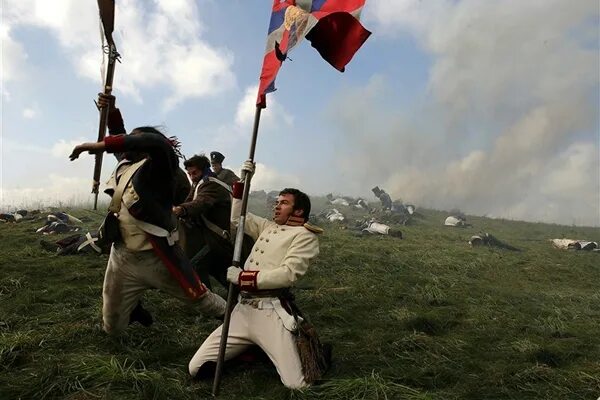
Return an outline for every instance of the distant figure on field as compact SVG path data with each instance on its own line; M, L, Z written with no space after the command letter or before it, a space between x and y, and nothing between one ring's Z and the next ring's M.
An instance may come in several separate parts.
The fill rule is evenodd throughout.
M393 206L393 204L390 195L385 192L385 190L381 189L377 186L372 189L372 190L376 197L378 197L381 203L384 210L392 210Z

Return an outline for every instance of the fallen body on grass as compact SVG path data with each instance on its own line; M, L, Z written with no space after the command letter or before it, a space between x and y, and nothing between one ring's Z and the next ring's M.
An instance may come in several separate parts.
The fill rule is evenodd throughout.
M552 245L558 249L573 250L599 251L598 244L597 242L584 240L578 240L563 238L559 239L551 239Z
M344 215L336 209L334 208L332 209L327 209L323 211L317 215L318 218L322 218L327 220L330 222L340 221L341 222L345 220L346 219Z
M465 218L461 216L451 215L453 216L449 216L445 219L444 226L460 227L464 227L468 226L466 222L466 218Z
M57 213L48 214L46 222L44 225L36 230L36 233L51 234L74 232L81 230L81 227L77 224L83 224L81 220L69 214L62 212L55 212Z
M87 254L93 253L98 254L109 254L111 245L101 241L97 231L95 232L88 232L85 234L75 234L54 242L43 240L39 241L42 248L50 252L54 252L58 255Z
M472 236L468 243L472 247L486 246L500 248L515 251L519 251L521 250L506 243L501 241L495 237L488 233L480 233L482 234Z
M13 213L7 212L9 213L0 213L0 222L14 222L12 223L21 222L27 220L32 220L36 219L40 212L39 210L27 211L29 210L19 210Z
M365 234L388 235L394 237L402 239L402 233L400 230L391 228L390 226L379 222L374 219L371 219L364 223L361 232Z

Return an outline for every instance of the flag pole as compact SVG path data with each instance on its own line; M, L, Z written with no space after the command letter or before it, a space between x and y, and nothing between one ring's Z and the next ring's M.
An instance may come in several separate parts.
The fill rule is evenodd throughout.
M353 9L348 9L347 2L338 2L337 8L334 12L330 10L323 16L315 17L312 6L294 6L294 12L296 16L289 21L295 26L309 23L309 18L318 19L317 23L311 25L309 38L306 31L302 30L300 36L295 28L295 37L281 49L280 46L284 31L289 29L280 18L272 18L270 22L279 21L279 26L270 26L266 52L263 59L252 137L249 156L249 161L254 162L254 157L261 111L266 105L266 93L274 91L274 80L281 65L287 57L287 52L298 43L300 38L305 36L326 61L341 72L370 34L351 12L359 14L366 0L359 0ZM219 350L212 391L213 397L218 394L228 337L232 307L234 303L234 285L230 283L228 289L227 303L221 335ZM242 172L244 183L241 214L237 231L232 265L240 267L242 245L244 236L244 228L251 177ZM286 9L296 2L286 2L275 0L272 9L272 16ZM324 2L320 2L315 11L319 11ZM284 30L278 29L283 26Z
M215 397L218 395L223 367L231 316L231 312L235 301L234 296L235 288L233 283L229 283L226 309L221 334L219 350L212 389L212 396ZM245 217L246 217L250 186L252 175L243 175L244 185L239 223L237 229L233 257L232 266L241 267L241 256L244 233ZM263 107L257 104L255 114L249 153L249 161L254 162L254 158L256 146L261 112Z

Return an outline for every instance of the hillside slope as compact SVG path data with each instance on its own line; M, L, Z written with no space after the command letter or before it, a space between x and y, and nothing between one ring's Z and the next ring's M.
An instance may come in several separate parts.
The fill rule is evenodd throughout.
M390 225L402 231L403 238L359 234L356 220L374 217L386 222L395 219L389 215L340 207L351 222L343 223L318 222L326 231L321 237L321 254L295 292L299 303L317 326L323 340L334 343L334 365L324 383L304 393L289 393L280 383L274 368L267 363L235 366L226 372L219 399L314 399L596 399L600 394L600 290L600 253L555 250L547 239L564 237L599 241L600 229L550 225L466 217L471 226L462 229L442 226L447 213L425 209L407 225ZM113 340L101 331L101 290L106 257L90 255L57 256L42 249L38 240L51 238L33 233L44 221L28 221L16 224L0 223L0 398L134 399L139 398L191 399L210 398L211 382L194 383L187 377L187 363L204 338L218 325L218 321L205 319L191 307L153 291L144 298L156 322L149 329L133 324L123 336ZM520 251L491 247L471 248L467 243L472 234L487 232ZM86 217L86 229L96 227L101 217L84 210L70 210L77 217ZM262 214L268 212L264 201L255 200L250 209ZM314 215L326 207L324 199L315 199Z

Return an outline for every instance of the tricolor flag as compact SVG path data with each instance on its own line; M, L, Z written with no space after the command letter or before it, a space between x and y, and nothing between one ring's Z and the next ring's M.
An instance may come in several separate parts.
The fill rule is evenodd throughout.
M272 13L270 23L257 100L257 106L266 107L266 94L275 90L275 78L282 63L287 57L288 52L294 47L305 37L326 61L341 72L371 33L362 26L358 19L366 0L273 0Z

